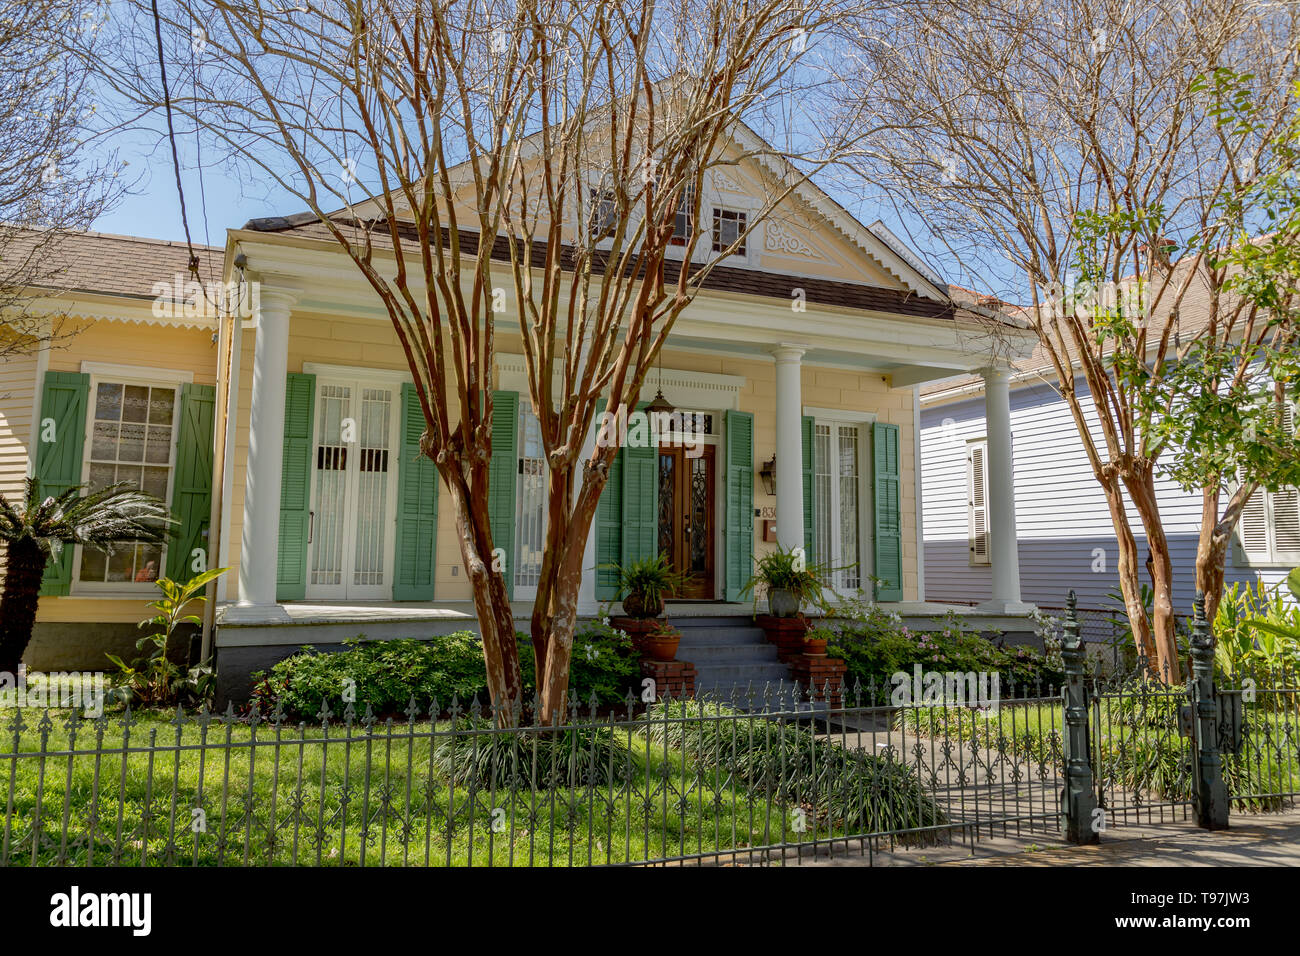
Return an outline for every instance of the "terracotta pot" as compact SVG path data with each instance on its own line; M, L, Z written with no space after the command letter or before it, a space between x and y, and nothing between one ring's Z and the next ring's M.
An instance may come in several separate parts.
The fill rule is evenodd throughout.
M804 652L807 656L818 657L827 657L827 641L822 639L811 639L805 638L803 644Z
M680 633L666 634L647 634L642 640L642 646L646 654L653 660L663 662L669 662L675 660L675 655L681 639Z
M640 592L631 592L623 600L623 609L629 617L640 619L648 619L657 617L663 612L664 604L662 597L655 598L653 601Z
M800 607L800 600L792 591L785 589L771 589L768 593L768 599L771 616L779 618L791 618L798 615Z

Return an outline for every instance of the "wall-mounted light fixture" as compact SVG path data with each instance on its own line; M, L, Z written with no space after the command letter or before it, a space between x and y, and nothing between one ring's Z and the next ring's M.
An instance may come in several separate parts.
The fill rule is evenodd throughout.
M767 495L775 495L776 483L776 476L775 469L776 457L774 454L772 458L761 466L758 474Z

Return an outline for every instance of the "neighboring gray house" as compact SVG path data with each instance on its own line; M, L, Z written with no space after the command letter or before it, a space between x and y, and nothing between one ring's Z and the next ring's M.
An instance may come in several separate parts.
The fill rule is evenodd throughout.
M1009 379L1016 548L1022 601L1046 608L1061 608L1070 589L1077 591L1081 609L1115 610L1117 544L1103 493L1094 477L1068 407L1057 391L1054 374L1039 354ZM920 437L925 599L933 601L983 603L992 595L997 522L991 521L990 500L997 490L990 482L985 405L985 379L971 376L921 387ZM1244 515L1228 557L1226 581L1278 583L1300 562L1300 490L1289 488L1274 494L1257 492ZM1184 492L1168 479L1157 478L1157 488L1175 570L1175 607L1178 614L1189 613L1194 595L1194 564L1202 506L1198 495ZM1130 510L1142 562L1146 560L1146 543L1136 511ZM1077 386L1091 422L1099 429L1085 383Z

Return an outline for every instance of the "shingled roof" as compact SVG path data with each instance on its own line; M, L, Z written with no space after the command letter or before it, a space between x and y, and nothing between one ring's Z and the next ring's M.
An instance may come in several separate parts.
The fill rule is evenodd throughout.
M146 299L155 299L154 285L159 282L172 283L177 272L189 279L189 252L186 243L94 232L69 232L51 240L49 233L26 230L13 234L6 246L6 258L20 259L39 250L40 278L35 287L61 292L78 292ZM193 248L200 261L200 276L204 282L219 281L222 275L224 251L221 247L196 244Z

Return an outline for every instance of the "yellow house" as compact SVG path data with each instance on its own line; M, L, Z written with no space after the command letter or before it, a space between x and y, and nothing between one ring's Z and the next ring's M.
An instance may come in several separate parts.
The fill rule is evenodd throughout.
M0 491L11 495L27 472L53 485L132 479L168 498L181 527L167 548L105 556L71 550L48 574L29 662L32 667L91 666L135 631L156 575L224 565L213 644L226 690L303 644L327 644L355 637L425 636L474 625L450 508L439 509L436 473L416 445L423 426L404 354L379 300L319 220L302 213L229 228L224 249L200 249L203 271L236 291L243 315L231 323L229 352L217 344L222 321L187 282L185 245L91 234L70 239L68 290L40 302L42 308L85 324L66 345L5 366L0 416ZM648 447L622 450L587 543L579 612L590 615L617 598L607 564L660 551L695 582L670 614L747 614L754 557L776 546L802 545L835 570L833 585L845 594L863 589L907 614L934 614L924 597L917 459L918 385L974 370L996 374L1005 356L1031 344L1026 331L1008 327L991 337L987 317L953 303L944 284L879 223L868 228L811 185L800 187L750 234L743 249L713 270L697 298L680 317L641 398L661 393L681 416ZM521 618L528 615L542 556L545 475L517 337L498 332L492 490L495 543L505 551L507 581ZM704 229L755 214L754 186L742 165L709 175L701 202ZM1005 580L997 602L983 611L992 626L1019 607L1018 581ZM213 422L231 424L217 449ZM56 441L41 443L41 426L53 426Z

